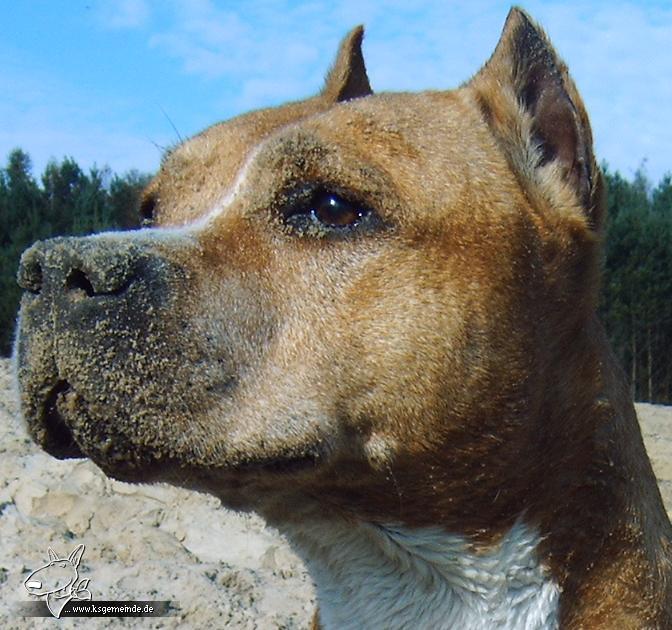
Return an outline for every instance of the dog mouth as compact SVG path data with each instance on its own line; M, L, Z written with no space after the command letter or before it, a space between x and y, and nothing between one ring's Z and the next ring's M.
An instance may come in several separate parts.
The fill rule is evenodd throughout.
M86 401L77 391L68 380L60 379L49 390L42 405L39 425L33 429L36 442L47 452L58 459L89 458L109 476L124 481L137 481L151 473L157 460L151 453L139 451L125 436L114 431L109 423L91 414Z
M67 380L59 380L50 390L46 396L42 411L42 436L41 443L44 449L53 456L60 459L84 458L85 454L77 443L73 433L65 418L65 412L68 396L74 395L74 391Z
M60 460L80 458L89 458L107 475L120 481L133 483L165 480L179 485L212 491L225 480L243 483L261 478L270 473L274 476L290 477L312 471L320 467L326 454L313 449L276 456L241 458L236 461L224 462L209 469L194 465L169 456L152 454L136 447L124 436L110 429L107 422L93 417L84 399L67 379L59 379L48 391L41 408L40 421L34 435L35 439L46 452Z

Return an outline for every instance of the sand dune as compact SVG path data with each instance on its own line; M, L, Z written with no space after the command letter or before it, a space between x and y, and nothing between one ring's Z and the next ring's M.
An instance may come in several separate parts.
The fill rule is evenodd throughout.
M54 619L32 619L15 616L14 606L30 599L22 584L30 572L46 563L48 545L60 555L68 555L80 542L86 545L79 572L81 578L90 578L89 588L95 600L172 600L177 608L171 617L150 619L60 619L60 627L136 627L140 622L143 628L306 628L314 608L312 585L303 567L282 538L255 516L236 514L223 509L210 497L165 486L135 486L108 480L90 461L58 461L41 452L27 437L17 418L17 403L11 391L8 361L0 362L0 538L2 549L0 561L0 615L3 629L53 627ZM637 405L643 432L668 509L672 507L672 407L644 405Z

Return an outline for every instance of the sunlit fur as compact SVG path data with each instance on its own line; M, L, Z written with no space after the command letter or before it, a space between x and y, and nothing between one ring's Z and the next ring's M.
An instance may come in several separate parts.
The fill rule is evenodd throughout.
M307 100L249 113L211 127L172 151L146 192L155 210L153 229L38 242L24 254L18 277L24 288L15 359L24 418L34 439L57 456L87 455L111 476L134 482L164 481L213 493L231 508L256 511L281 529L305 559L318 588L318 622L325 626L512 628L672 628L671 530L644 446L627 385L596 317L605 197L585 109L566 68L541 30L521 10L513 9L493 56L473 78L454 91L372 94L361 53L362 28L345 37L322 92ZM301 191L318 189L337 194L376 218L371 224L338 231L319 223L298 231L286 218Z

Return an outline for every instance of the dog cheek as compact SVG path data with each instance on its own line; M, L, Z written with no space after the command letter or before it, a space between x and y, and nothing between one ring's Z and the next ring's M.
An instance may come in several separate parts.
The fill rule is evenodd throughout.
M343 422L361 436L363 455L373 468L381 469L389 465L401 451L423 453L454 448L454 444L471 444L478 448L483 422L489 427L525 397L525 384L519 376L525 372L518 363L524 362L526 340L515 334L514 303L504 304L501 318L478 307L493 287L483 283L469 291L457 290L452 279L461 275L455 270L443 274L444 283L431 285L423 281L423 266L407 261L394 278L388 273L379 283L369 276L366 286L353 286L349 310L343 318L351 324L339 333L333 352L336 358L329 366L338 377L338 402ZM484 391L491 392L489 397L482 396Z
M375 471L384 473L390 471L395 461L395 456L399 449L399 445L397 440L393 436L380 433L373 433L365 441L363 447L363 453L366 460L370 467Z

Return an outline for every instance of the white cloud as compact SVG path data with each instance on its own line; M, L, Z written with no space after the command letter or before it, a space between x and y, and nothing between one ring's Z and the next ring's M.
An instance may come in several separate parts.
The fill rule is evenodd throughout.
M98 18L102 25L108 28L117 29L127 29L140 27L146 24L150 16L150 9L146 0L101 0L95 5L98 12Z
M152 45L180 62L184 71L210 81L228 79L236 86L230 108L240 110L302 97L318 89L339 38L351 27L363 21L367 26L365 53L374 90L448 89L464 81L483 64L494 48L510 3L484 0L462 4L433 0L415 6L407 1L382 3L371 0L345 0L336 4L319 0L298 6L288 2L236 5L203 1L176 4L171 27L152 36ZM592 115L598 154L629 174L647 156L652 177L658 178L672 163L666 147L672 146L672 126L666 118L672 95L672 55L668 52L672 37L672 9L664 6L656 7L628 2L545 2L530 0L527 8L544 25L569 65Z
M154 34L150 40L150 46L163 51L180 62L184 71L210 80L226 77L235 81L247 78L276 78L279 72L301 72L306 65L315 63L319 58L319 50L315 39L302 40L296 37L296 27L283 11L275 13L256 8L245 12L237 12L219 8L207 0L176 4L173 27Z
M65 84L49 76L31 76L17 68L13 73L5 66L0 73L0 81L14 98L0 100L0 119L7 122L0 127L0 160L3 165L10 150L18 146L28 151L33 163L33 171L36 176L40 174L49 160L72 156L85 170L96 164L100 167L108 165L116 172L122 172L135 168L145 171L155 171L160 161L161 149L175 139L167 123L164 133L148 135L138 131L141 125L134 125L129 114L133 107L127 103L102 100L72 84ZM157 108L157 121L160 114Z
M97 17L106 28L142 28L153 56L182 71L186 87L194 79L212 100L199 102L198 109L228 116L250 109L304 97L319 90L340 38L358 22L367 25L364 52L374 90L450 89L465 80L481 66L493 51L509 6L508 0L459 3L431 0L416 6L406 0L382 3L375 0L241 3L199 0L150 3L144 0L96 3ZM544 25L569 66L591 114L598 155L629 176L645 157L654 180L672 168L672 126L668 120L672 97L672 7L619 2L552 1L528 0L527 9ZM137 166L145 169L158 162L158 153L128 103L114 103L95 93L83 94L77 85L51 85L50 79L14 69L15 86L3 75L1 84L13 98L0 102L0 120L12 121L0 128L0 149L13 143L26 147L35 158L36 166L50 155L72 154L77 160L106 160L115 169ZM165 136L152 138L163 145L172 139L166 122ZM155 120L165 123L157 105ZM182 111L193 106L185 97ZM79 103L95 104L84 111Z

